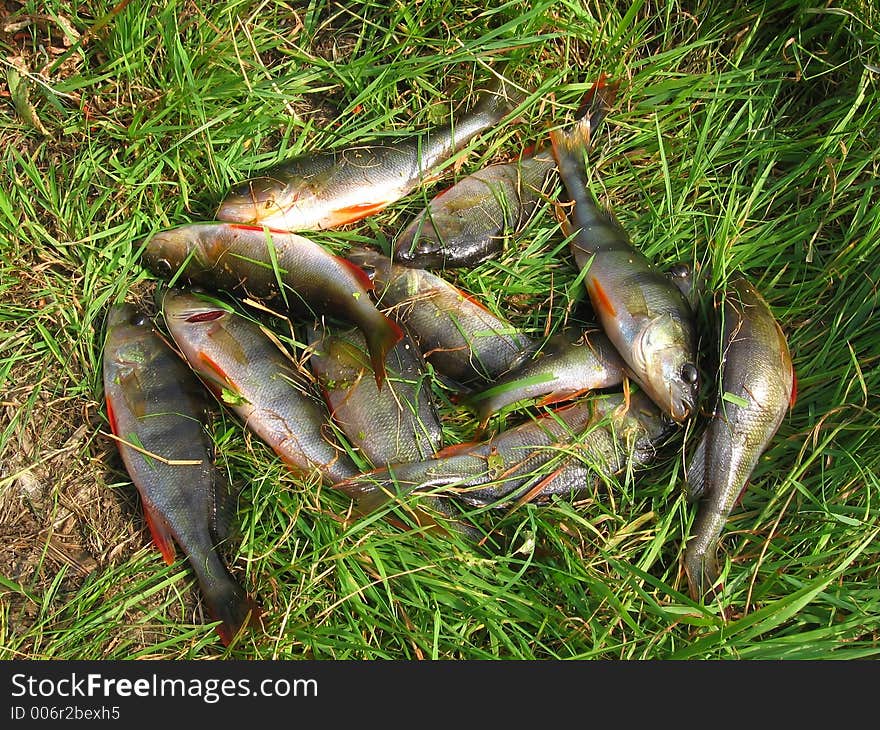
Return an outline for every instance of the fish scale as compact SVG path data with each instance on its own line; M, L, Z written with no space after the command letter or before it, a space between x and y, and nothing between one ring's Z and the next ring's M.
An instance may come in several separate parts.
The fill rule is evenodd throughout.
M530 339L518 331L509 323L489 312L487 308L446 280L426 270L399 265L375 251L360 247L350 249L346 256L370 273L380 305L409 331L425 358L442 374L462 386L493 380L511 368L533 345Z
M551 154L543 153L513 162L491 165L466 177L430 201L429 205L405 227L395 242L395 259L405 264L422 268L442 268L476 264L500 250L505 231L520 229L535 211L556 166Z
M698 389L698 371L696 365L696 336L691 308L681 290L640 251L633 247L627 235L613 217L599 209L589 190L584 158L590 140L590 121L588 117L578 121L571 130L554 130L551 134L553 153L570 203L563 228L571 238L570 246L577 265L585 271L584 282L595 312L605 332L627 364L633 377L665 412L678 421L685 421L694 411Z
M311 384L256 323L243 316L228 311L189 292L170 290L162 297L162 309L169 332L191 366L222 401L296 473L307 477L317 472L325 483L330 484L357 474L357 468L339 443L334 442L330 431L329 414ZM247 356L244 362L236 355L240 352Z
M531 501L545 502L552 494L572 494L588 488L598 477L610 478L628 464L643 464L653 458L655 446L669 433L670 425L657 408L641 391L630 394L629 408L620 393L580 400L567 408L498 433L484 442L460 444L446 448L427 460L394 465L355 477L335 486L356 499L364 512L379 508L391 495L404 496L414 491L445 492L468 504L501 506L513 499L527 498Z
M146 318L130 305L115 305L109 312L103 359L103 375L108 417L124 464L139 493L153 539L168 564L174 563L174 542L181 547L195 573L211 614L221 622L216 631L227 645L250 616L255 620L258 610L224 566L215 547L227 537L234 497L227 480L214 464L213 445L205 429L208 405L205 392L185 363L165 343Z
M695 451L687 472L687 488L690 501L699 500L698 512L686 547L685 566L692 596L697 600L707 594L719 576L717 546L725 523L756 465L796 397L796 382L787 341L765 300L745 277L737 276L729 283L722 309L721 344L721 363L718 396L714 414Z
M310 357L309 363L323 389L333 417L353 445L362 451L374 466L426 458L441 448L443 437L442 428L433 402L429 377L415 343L407 335L390 351L386 359L388 377L381 391L376 388L362 336L355 330L347 330L338 334L332 334L310 327L309 334Z
M419 461L433 454L442 447L443 431L432 397L429 374L414 342L407 335L387 354L386 365L389 376L381 392L376 388L365 351L363 339L355 329L333 334L313 326L308 332L311 354L308 362L321 385L334 419L352 443L378 468L393 463ZM409 509L409 518L421 526L446 532L453 531L475 545L483 534L456 518L456 511L443 498L426 496L417 507ZM441 524L436 519L438 514L444 516Z
M168 276L177 271L184 282L225 290L265 300L276 306L285 304L294 312L313 316L327 314L355 323L367 337L377 385L384 379L384 355L403 335L398 325L378 310L368 294L372 285L365 273L345 259L333 255L318 243L293 233L274 231L257 226L210 222L186 224L156 233L147 243L143 253L143 262L158 274Z
M349 148L304 154L276 165L231 190L221 203L217 216L218 220L263 225L291 231L319 230L338 227L376 213L438 175L442 164L480 133L496 125L516 107L522 96L500 78L481 92L473 109L461 115L451 124L394 142L357 145Z

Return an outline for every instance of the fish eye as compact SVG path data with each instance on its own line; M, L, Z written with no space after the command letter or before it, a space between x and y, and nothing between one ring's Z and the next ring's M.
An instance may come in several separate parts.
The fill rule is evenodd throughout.
M173 274L173 268L170 262L167 259L161 258L157 260L156 265L157 268L161 274L167 276Z
M136 312L130 317L129 321L130 325L139 327L148 324L149 319L144 313L140 312Z
M687 264L681 263L676 263L670 267L669 272L672 277L680 279L684 279L690 276L690 268Z
M696 384L698 380L698 372L696 367L691 363L685 363L681 369L681 376L684 381L689 384Z

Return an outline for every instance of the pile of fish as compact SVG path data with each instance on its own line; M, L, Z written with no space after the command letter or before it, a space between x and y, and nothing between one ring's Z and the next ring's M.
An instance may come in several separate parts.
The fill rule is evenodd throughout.
M142 261L152 272L176 284L157 289L158 321L124 302L110 309L103 355L107 416L129 474L139 492L154 541L170 563L176 542L188 557L224 644L258 618L259 610L218 558L236 496L213 459L210 400L229 409L303 480L315 479L351 496L361 515L403 497L417 524L441 526L478 540L473 528L457 519L454 503L499 506L546 502L555 495L569 496L650 462L675 433L699 414L700 381L695 320L683 265L663 272L633 245L613 217L600 209L588 189L585 156L597 127L615 100L616 86L599 79L568 127L550 132L550 146L463 177L399 232L391 257L367 247L351 247L342 258L303 234L355 223L443 175L454 152L514 115L523 97L499 74L455 124L404 140L307 154L284 162L228 193L214 221L194 222L154 234L142 250ZM686 471L686 491L700 506L683 560L692 596L702 600L718 588L717 544L729 513L795 396L794 374L786 340L764 299L744 277L736 276L719 295L717 403ZM595 326L537 343L444 278L441 270L474 265L496 254L558 188L557 210L595 314ZM479 441L447 445L433 397L437 378L479 417ZM303 348L291 353L264 321L229 305L226 294L256 302L304 327ZM560 406L494 434L488 429L494 413L533 403Z

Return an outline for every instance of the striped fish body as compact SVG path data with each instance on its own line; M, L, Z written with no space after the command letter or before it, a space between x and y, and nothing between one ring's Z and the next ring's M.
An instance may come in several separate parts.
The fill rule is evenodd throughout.
M545 502L554 494L575 494L590 487L596 478L610 478L629 463L642 464L653 458L654 446L668 433L669 425L655 405L639 393L632 395L628 410L621 394L581 400L555 413L498 433L486 441L449 447L421 462L394 465L362 475L337 486L360 502L366 511L380 507L392 495L403 496L415 491L448 493L469 504L502 506L512 500Z
M431 391L430 379L416 345L407 335L386 356L387 379L381 391L376 386L363 337L354 329L332 334L312 328L309 333L310 356L308 362L320 385L333 417L352 445L358 449L377 467L392 463L421 460L430 456L442 447L443 434Z
M188 224L156 233L148 242L142 255L144 263L157 274L169 276L178 272L186 282L216 289L221 289L284 305L299 314L314 316L326 314L354 323L361 329L368 341L377 383L381 384L385 354L403 335L398 325L378 310L368 294L373 285L365 273L346 259L333 255L319 244L296 234L270 230L257 226L207 222Z
M479 302L444 279L428 271L394 264L388 258L367 249L351 249L347 255L371 275L380 304L387 313L407 329L428 362L441 374L465 387L482 382L490 382L511 368L532 345L531 341L508 322L495 315Z
M109 313L103 357L103 376L108 419L128 474L138 491L153 541L169 565L175 561L175 543L183 551L196 575L210 614L220 622L217 631L226 645L250 618L255 620L258 609L232 577L217 552L217 546L228 537L229 521L235 502L229 484L215 464L213 444L206 430L208 402L205 391L187 366L154 330L148 318L128 304L113 306Z
M513 110L522 98L509 84L498 82L482 92L472 110L463 114L452 124L410 137L382 143L375 142L334 150L311 153L288 160L243 183L232 190L221 203L217 217L225 221L266 225L283 230L304 231L334 228L363 219L378 212L402 198L420 185L436 178L452 155L463 148L477 135L495 126Z
M787 341L767 302L747 279L739 276L729 283L724 300L721 333L721 367L718 396L714 414L698 445L687 471L687 483L690 500L700 502L685 554L685 566L692 595L697 601L707 595L719 577L717 546L725 523L754 470L761 455L777 431L786 413L796 400L796 380Z
M459 180L456 184L431 200L428 206L405 227L395 242L395 260L407 265L425 269L473 266L501 252L506 236L521 229L533 215L555 175L555 162L549 153L540 153L513 162L491 165Z
M162 311L171 336L192 368L212 392L239 417L242 422L277 454L296 475L308 478L316 474L328 485L357 473L356 467L341 445L333 439L327 410L310 381L256 322L184 291L168 290L162 299Z
M632 246L627 235L613 218L599 209L588 188L584 157L589 141L589 124L583 119L570 131L552 131L553 152L571 205L564 227L571 238L571 249L577 266L585 271L584 282L594 309L603 329L626 363L633 377L665 412L677 421L685 421L693 413L699 388L696 360L696 336L691 308L681 290L642 253Z

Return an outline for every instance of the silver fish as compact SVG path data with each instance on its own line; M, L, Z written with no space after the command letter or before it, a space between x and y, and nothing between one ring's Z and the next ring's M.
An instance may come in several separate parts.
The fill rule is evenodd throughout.
M765 300L748 280L740 276L729 283L723 305L719 389L715 412L694 454L687 472L688 493L691 500L699 500L698 513L687 544L685 566L691 594L697 601L705 596L719 577L717 545L725 523L764 450L777 431L786 413L796 400L796 379L786 338Z
M234 188L221 203L217 216L219 220L264 225L279 229L302 231L336 228L374 214L405 196L419 185L434 179L446 161L478 134L495 126L512 112L523 99L508 82L499 80L482 91L473 109L456 120L453 124L412 137L381 143L373 143L305 154L284 162Z
M582 399L563 409L496 434L487 440L450 446L426 460L388 466L339 483L336 487L353 497L365 512L378 508L394 496L404 496L416 490L429 493L447 493L468 504L501 506L513 500L544 502L553 494L575 494L591 486L596 478L610 478L629 465L646 464L653 458L658 444L669 434L670 422L642 391L630 394L629 405L621 393Z
M170 289L162 297L162 312L171 335L190 365L217 396L298 475L306 477L318 472L325 483L330 484L358 473L350 457L332 437L327 409L304 374L287 358L257 323L188 292Z

